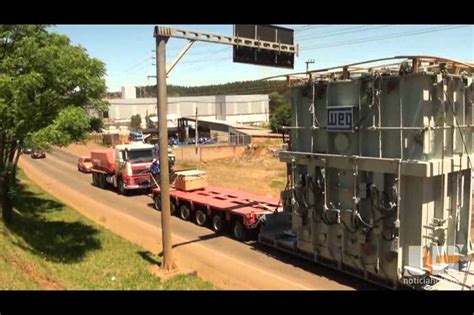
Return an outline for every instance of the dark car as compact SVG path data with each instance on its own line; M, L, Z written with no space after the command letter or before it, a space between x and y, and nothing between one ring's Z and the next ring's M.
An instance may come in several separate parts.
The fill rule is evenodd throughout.
M32 149L30 148L23 148L22 151L24 154L31 154L32 153Z
M46 154L42 151L33 151L31 154L31 158L35 159L44 158L46 157Z

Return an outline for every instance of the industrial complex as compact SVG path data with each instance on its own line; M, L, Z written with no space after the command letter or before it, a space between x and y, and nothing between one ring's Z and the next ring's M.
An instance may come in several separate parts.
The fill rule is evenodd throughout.
M392 25L342 27L325 34L328 25L290 27L233 24L232 36L170 26L151 26L148 40L154 44L152 63L156 75L141 74L136 81L127 70L111 86L123 86L120 92L107 92L105 64L60 36L47 37L46 26L0 26L5 60L1 60L0 122L0 270L0 288L12 289L98 289L147 290L151 289L314 290L371 290L474 291L474 208L473 199L474 127L474 62L463 58L416 53L394 55L378 46L379 58L362 60L344 51L297 63L300 53L312 58L308 51L379 41L379 37L331 43L326 46L318 43L322 38L382 29ZM248 81L244 80L191 86L189 77L206 69L177 73L178 80L167 81L198 42L206 43L202 49L218 46L231 49L233 62L247 67L239 75L264 65L267 76ZM417 26L415 32L387 34L387 39L469 27L460 25L425 28ZM155 85L141 86L145 78L155 77ZM315 31L317 46L305 45ZM187 67L199 67L198 60L190 59Z

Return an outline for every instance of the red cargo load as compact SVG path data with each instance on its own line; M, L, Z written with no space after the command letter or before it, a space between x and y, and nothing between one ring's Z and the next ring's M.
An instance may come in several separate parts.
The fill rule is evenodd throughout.
M104 150L92 151L91 154L91 162L92 160L93 169L109 173L115 173L115 150L111 149L107 149L109 150Z

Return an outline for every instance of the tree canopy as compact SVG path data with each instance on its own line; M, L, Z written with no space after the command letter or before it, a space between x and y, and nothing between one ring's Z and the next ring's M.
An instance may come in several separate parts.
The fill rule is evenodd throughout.
M0 25L0 188L0 198L2 202L3 217L8 216L11 186L14 182L16 167L22 146L27 142L35 147L44 149L51 145L66 145L70 142L82 139L85 131L90 128L87 110L105 110L107 105L102 99L106 91L104 63L97 59L90 57L84 48L72 44L67 36L49 32L46 25Z
M130 127L135 130L141 129L141 124L142 120L140 115L138 114L131 116L130 123Z

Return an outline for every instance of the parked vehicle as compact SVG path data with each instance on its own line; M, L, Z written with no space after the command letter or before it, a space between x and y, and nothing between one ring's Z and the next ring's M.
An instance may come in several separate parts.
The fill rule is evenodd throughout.
M129 141L132 142L142 142L143 144L144 139L143 132L139 131L131 131L129 134Z
M41 151L38 151L36 150L31 153L31 158L35 159L46 158L46 156L45 152Z
M30 148L23 148L22 151L22 153L26 154L30 154L34 151Z
M91 158L89 157L79 157L77 165L78 171L86 173L90 173L92 168L93 167Z

